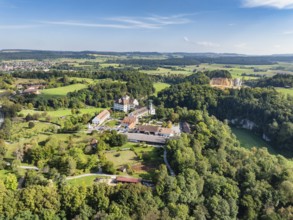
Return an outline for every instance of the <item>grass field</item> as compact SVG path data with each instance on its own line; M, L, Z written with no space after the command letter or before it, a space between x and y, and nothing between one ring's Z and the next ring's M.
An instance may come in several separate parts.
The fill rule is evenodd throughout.
M187 75L192 73L193 72L185 69L179 70L174 70L167 68L160 67L156 70L144 70L140 71L145 73L154 75L159 74L183 74Z
M170 85L170 84L158 82L159 83L154 83L155 93L154 95L157 96L158 92L162 91L164 89L169 87Z
M284 94L288 94L292 96L293 96L293 88L276 88L277 91Z
M119 167L127 164L131 165L137 163L138 161L138 159L134 152L130 150L124 150L126 151L113 152L109 152L105 153L106 159L114 163L115 168L119 168Z
M262 147L266 147L271 154L277 154L277 152L263 140L261 138L254 134L250 131L249 130L232 127L232 131L240 142L241 146L246 148L248 149L252 149L250 148L255 147L259 148Z
M79 185L89 186L93 184L95 179L100 176L98 174L93 176L88 176L75 179L67 180L67 184L68 182L70 185L81 186ZM104 176L103 178L105 178Z
M105 126L114 127L119 124L118 123L116 120L111 120L109 121L105 124Z
M72 92L87 88L88 86L84 84L78 83L79 84L75 84L67 86L55 88L41 90L41 95L38 96L40 97L52 97L61 96L65 96L70 92Z
M50 111L46 111L47 113L47 115L51 116L53 118L59 118L59 117L72 115L71 109L60 109L58 110ZM98 113L103 110L104 110L104 108L100 108L88 107L89 108L84 108L78 109L81 113L82 114L93 114ZM43 112L44 111L28 110L23 110L19 113L22 113L25 117L28 114L32 114L37 113L42 114Z

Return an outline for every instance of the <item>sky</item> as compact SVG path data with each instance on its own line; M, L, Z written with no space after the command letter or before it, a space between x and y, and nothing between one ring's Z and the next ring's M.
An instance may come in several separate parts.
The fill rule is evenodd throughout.
M84 50L101 51L134 51L157 52L199 52L234 53L256 55L293 53L293 0L0 0L0 49L28 49L80 51Z

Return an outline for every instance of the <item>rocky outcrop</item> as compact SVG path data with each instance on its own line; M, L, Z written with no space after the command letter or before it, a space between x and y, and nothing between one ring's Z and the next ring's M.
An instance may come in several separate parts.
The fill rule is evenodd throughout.
M258 126L254 123L254 122L247 119L231 119L229 122L234 125L240 126L240 127L245 129L252 130Z
M270 142L272 140L264 133L263 132L262 139L268 142Z
M223 88L223 89L226 88L237 88L241 87L242 83L242 80L238 78L237 79L221 78L212 78L210 82L210 84L212 87Z
M0 129L4 121L4 115L0 110Z

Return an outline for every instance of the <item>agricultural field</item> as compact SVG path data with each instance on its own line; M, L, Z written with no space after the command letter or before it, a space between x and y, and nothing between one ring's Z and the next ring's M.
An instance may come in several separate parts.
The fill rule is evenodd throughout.
M78 83L79 84L75 84L67 86L55 88L41 90L41 95L38 96L40 97L52 97L65 96L70 92L72 92L87 88L88 86L84 84Z
M158 75L158 74L162 75L167 74L165 75L174 74L183 74L187 75L192 74L192 71L186 70L187 69L182 69L179 67L176 66L172 67L176 69L173 69L160 67L156 70L141 70L141 72L153 75Z
M197 66L191 66L198 71L208 71L220 69L225 70L227 70L231 72L233 78L243 78L247 80L256 79L257 79L257 77L249 76L242 76L243 73L249 74L264 75L270 77L278 73L284 73L293 74L293 71L291 71L290 72L291 68L293 70L293 68L292 64L288 63L279 63L281 64L267 65L234 65L214 64L201 64ZM281 68L285 68L285 70L278 70Z
M170 84L158 82L159 83L154 83L155 93L154 95L157 96L158 93L164 89L169 87L170 85Z

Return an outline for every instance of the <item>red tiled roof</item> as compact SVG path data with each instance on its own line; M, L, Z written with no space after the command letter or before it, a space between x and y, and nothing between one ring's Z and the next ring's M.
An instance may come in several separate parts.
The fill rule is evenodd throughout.
M151 125L140 125L136 127L138 128L137 129L141 132L152 132L154 133L159 131L160 127Z
M141 180L136 178L121 177L117 177L116 180L117 182L128 183L137 183L141 182Z
M122 122L122 123L129 124L127 125L137 122L137 118L133 116L128 116L130 117L125 117Z
M161 128L159 132L162 134L170 134L174 133L172 129L168 128Z
M111 113L107 110L103 110L100 114L97 115L99 116L95 116L99 119L103 119L104 118L109 114Z

